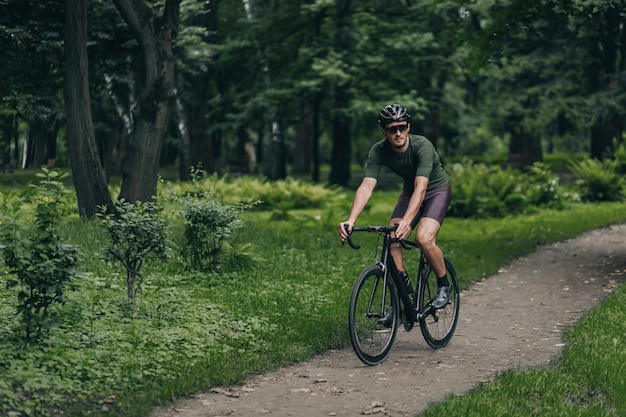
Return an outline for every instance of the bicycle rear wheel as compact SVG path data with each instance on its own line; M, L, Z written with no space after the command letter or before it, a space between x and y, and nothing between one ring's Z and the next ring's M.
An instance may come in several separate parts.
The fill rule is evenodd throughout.
M364 270L357 280L353 288L349 309L349 330L352 346L358 358L366 364L372 366L381 363L389 353L395 340L399 319L399 301L392 279L388 278L385 286L384 273L379 266L371 266ZM387 321L383 320L387 317L392 317Z
M419 312L426 312L420 320L420 325L421 331L426 341L432 348L437 349L446 346L449 342L453 335L456 327L459 315L460 301L459 286L456 272L452 264L448 259L444 259L451 288L449 302L447 306L441 309L432 309L431 304L437 292L437 279L435 274L430 267L426 265L424 272L420 280L420 286L418 295L419 299Z

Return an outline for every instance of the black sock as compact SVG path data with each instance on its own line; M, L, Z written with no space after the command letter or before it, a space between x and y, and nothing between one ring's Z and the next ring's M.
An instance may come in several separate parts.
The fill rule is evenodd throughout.
M447 273L445 276L441 278L437 278L437 282L439 287L444 286L450 286L447 276Z

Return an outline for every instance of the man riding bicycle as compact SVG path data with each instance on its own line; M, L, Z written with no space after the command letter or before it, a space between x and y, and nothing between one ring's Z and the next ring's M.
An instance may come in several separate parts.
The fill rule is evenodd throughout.
M390 225L399 224L394 235L399 239L408 240L412 231L417 225L416 240L430 266L437 276L438 290L432 306L438 309L445 307L449 301L450 287L442 251L435 242L451 200L451 189L446 172L432 143L424 136L410 134L411 117L406 108L398 104L389 104L380 111L378 120L385 138L372 146L368 154L364 177L354 196L349 219L339 224L340 241L344 242L371 197L383 165L403 179L403 187L394 210L391 216ZM404 268L401 245L398 243L391 246L391 254L405 282L409 282L408 275Z

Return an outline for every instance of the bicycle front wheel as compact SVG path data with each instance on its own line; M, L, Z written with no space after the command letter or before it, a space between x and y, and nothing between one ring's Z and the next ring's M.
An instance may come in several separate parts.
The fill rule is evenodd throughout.
M388 278L385 286L384 272L379 266L373 266L364 270L354 285L349 306L349 330L352 346L358 358L366 364L372 366L381 363L389 353L395 340L399 319L399 301L392 279Z
M456 327L459 315L460 301L459 286L456 272L452 264L448 259L444 259L450 283L450 291L449 302L444 308L438 309L434 309L430 306L438 290L436 274L427 265L420 280L419 297L419 310L422 315L420 322L421 331L426 341L432 348L437 349L446 346L449 342L453 335Z

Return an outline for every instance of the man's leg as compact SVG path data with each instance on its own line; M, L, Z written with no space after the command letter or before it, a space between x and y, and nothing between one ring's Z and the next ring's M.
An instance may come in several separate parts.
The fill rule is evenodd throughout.
M436 243L436 238L441 225L437 220L427 217L423 217L420 221L416 234L416 239L422 250L430 266L436 274L438 285L438 289L437 294L432 304L434 308L444 308L448 303L450 290L450 286L447 275L443 254L441 250Z
M442 251L436 244L436 238L441 226L437 220L427 217L423 217L419 222L416 234L416 240L424 254L429 264L439 279L447 275Z
M403 257L402 248L400 243L395 243L391 245L390 250L391 255L395 263L398 268L403 268ZM388 224L392 226L400 221L400 218L392 218ZM392 237L395 237L395 234L392 234Z

